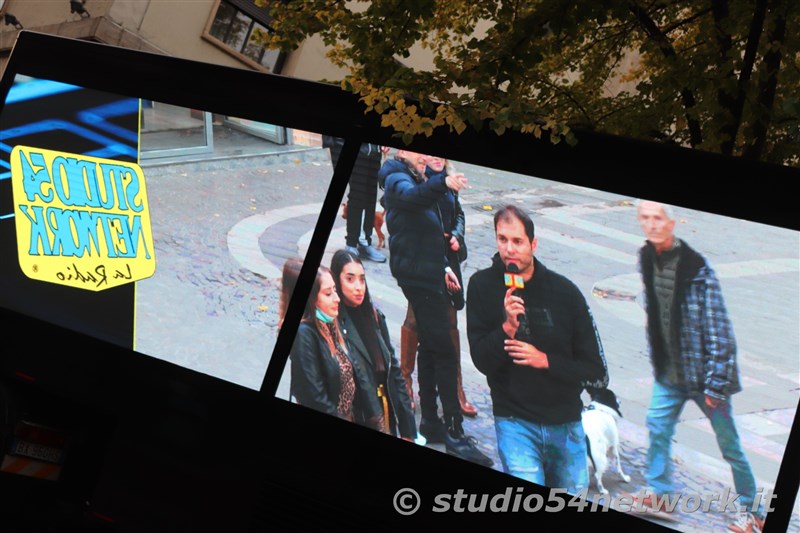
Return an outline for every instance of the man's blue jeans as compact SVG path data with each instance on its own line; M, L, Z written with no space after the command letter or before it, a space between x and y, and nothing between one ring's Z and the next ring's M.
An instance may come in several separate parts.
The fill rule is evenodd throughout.
M685 403L689 400L693 400L708 418L716 435L717 442L724 458L731 466L735 488L739 496L738 502L750 511L756 494L755 480L749 462L742 449L733 418L732 408L730 400L720 402L715 409L707 406L703 395L693 395L681 389L655 381L651 402L647 415L647 424L650 435L646 477L651 489L657 494L661 494L673 492L671 450L671 440L674 434L677 421Z
M586 459L586 445L585 436L581 421L572 422L558 425L543 425L512 417L495 417L495 424L499 455L505 472L519 478L547 487L567 489L569 493L576 494L581 490L588 487L588 473Z

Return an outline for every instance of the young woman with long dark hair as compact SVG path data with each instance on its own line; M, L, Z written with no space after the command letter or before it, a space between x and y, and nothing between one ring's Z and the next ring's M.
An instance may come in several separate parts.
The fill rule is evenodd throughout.
M367 285L365 271L360 257L351 251L345 249L335 252L331 262L331 269L340 300L338 320L351 357L363 368L370 385L366 395L366 402L373 405L356 405L354 414L357 422L371 426L369 419L377 406L381 413L380 420L382 431L409 440L417 439L417 430L411 403L399 365L393 349L383 313L373 305Z

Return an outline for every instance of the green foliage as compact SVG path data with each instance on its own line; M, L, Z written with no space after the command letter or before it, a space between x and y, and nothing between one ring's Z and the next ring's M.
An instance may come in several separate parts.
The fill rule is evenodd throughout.
M536 1L407 0L286 0L279 2L256 1L271 7L274 32L265 38L270 46L291 50L312 35L319 35L329 48L328 58L347 73L340 86L359 95L370 112L380 113L383 125L392 127L406 141L444 127L460 133L468 126L489 128L499 135L510 129L557 141L575 142L573 129L587 129L690 146L700 149L800 166L800 33L791 30L800 27L800 1L787 0L594 0L590 2ZM433 55L432 65L412 69L408 60L414 46L426 49Z

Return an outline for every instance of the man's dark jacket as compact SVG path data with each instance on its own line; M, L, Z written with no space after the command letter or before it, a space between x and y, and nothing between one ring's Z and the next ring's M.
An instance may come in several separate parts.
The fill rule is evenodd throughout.
M449 193L443 173L430 177L426 182L414 174L404 161L392 159L384 162L379 173L380 182L385 186L386 223L389 234L390 266L391 272L401 288L417 288L443 293L445 289L444 277L447 264L443 225L437 205L438 200Z
M707 395L724 401L742 390L737 362L737 346L732 325L724 301L718 278L703 256L690 247L685 241L681 240L671 310L669 335L678 342L680 353L680 368L683 384L687 391L693 394ZM655 378L660 381L664 380L668 359L662 340L661 323L658 319L657 300L654 283L654 267L655 249L649 242L640 249L639 265L645 289L647 319L647 333Z
M467 331L472 359L479 371L486 375L491 391L494 417L516 417L529 422L553 425L580 420L583 404L580 396L584 387L602 388L608 385L608 374L601 343L589 307L579 289L568 279L546 268L541 262L534 258L534 275L517 294L524 299L531 335L527 341L548 356L549 369L539 369L516 364L504 349L504 341L508 338L501 326L505 320L504 297L508 288L504 283L505 267L497 253L490 268L475 273L469 280L467 298Z

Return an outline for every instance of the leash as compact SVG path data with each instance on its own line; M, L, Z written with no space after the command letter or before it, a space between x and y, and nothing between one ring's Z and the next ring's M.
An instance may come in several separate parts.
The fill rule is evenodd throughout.
M585 438L587 449L589 459L595 472L597 471L596 465L594 461L593 456L591 452L591 444L589 439L586 435Z
M586 445L589 459L595 472L597 470L596 465L593 458L593 454L591 452L591 444L588 436L585 436ZM585 411L595 410L595 404L590 404L584 407Z

